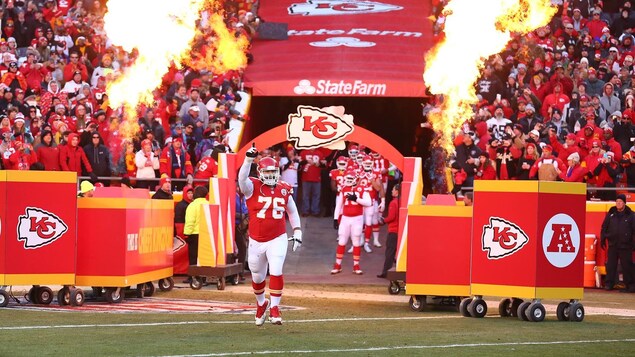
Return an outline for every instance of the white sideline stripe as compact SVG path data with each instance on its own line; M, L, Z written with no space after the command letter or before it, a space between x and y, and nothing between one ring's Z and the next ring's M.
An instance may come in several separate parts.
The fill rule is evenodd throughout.
M69 325L45 325L23 326L8 326L0 327L0 330L19 330L42 329L72 328L103 327L143 327L164 326L206 324L254 324L252 320L247 321L241 320L227 321L193 321L171 322L143 323L113 324L91 324ZM369 318L350 318L328 319L289 320L285 320L285 323L305 323L328 322L361 321L375 321L398 320L424 320L437 319L460 318L462 316L424 316L422 317L401 317Z
M400 350L440 349L474 347L496 347L511 346L534 345L559 345L589 343L604 343L627 342L635 342L635 339L607 339L605 340L589 340L567 341L538 341L518 342L496 343L477 343L459 344L437 345L403 346L394 346L363 348L341 349L308 350L274 351L258 351L236 352L202 354L180 355L171 355L162 357L201 357L224 356L230 356L249 355L256 354L260 355L269 354L292 354L325 353L354 352L372 352L377 351Z

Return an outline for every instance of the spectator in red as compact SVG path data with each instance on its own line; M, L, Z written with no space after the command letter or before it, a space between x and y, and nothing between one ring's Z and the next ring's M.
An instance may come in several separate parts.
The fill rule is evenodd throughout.
M529 177L531 179L537 178L542 181L555 181L559 176L560 171L564 170L567 168L559 158L552 156L553 150L550 145L546 145L543 149L541 158L536 161L530 170Z
M545 97L543 103L541 110L541 115L545 118L549 117L549 108L558 108L561 113L564 109L564 106L570 102L570 98L565 94L563 92L563 88L562 83L558 82L552 82L553 92Z
M603 140L604 146L609 151L614 153L614 157L618 158L622 158L623 152L620 144L614 139L613 134L613 129L609 127L605 127L603 133ZM621 121L621 118L617 119Z
M79 145L79 135L75 133L71 133L68 137L68 144L60 146L60 165L63 171L73 171L80 175L82 174L82 165L85 171L89 174L94 181L96 181L97 177L93 172L90 164L83 149Z
M584 182L588 172L587 168L580 164L580 157L578 153L574 152L567 157L568 166L566 170L561 170L559 176L562 181L569 182Z
M59 149L53 140L53 136L51 130L44 130L39 137L41 137L40 144L36 148L36 152L39 162L43 164L46 171L61 171Z
M550 143L559 158L568 158L571 154L576 153L580 154L580 149L577 143L577 138L575 134L571 133L567 134L565 139L565 143L563 145L558 139L558 137L554 131L549 131L549 137Z
M193 181L193 168L189 154L183 148L183 136L174 136L172 139L172 144L165 147L161 153L160 162L160 173L162 177L164 176L172 178L176 178L187 179L189 185L191 185ZM183 182L174 182L174 188L178 191L186 184Z
M31 165L37 162L37 156L33 148L30 144L24 142L22 136L16 137L14 142L15 152L10 155L8 160L9 164L7 167L8 170L29 170Z
M595 182L595 187L616 187L617 179L617 175L619 174L620 168L618 164L614 159L614 152L606 151L600 157L594 170L589 170L590 174L592 174L592 178ZM605 201L615 200L616 195L616 191L603 191L605 190L597 192L597 197Z
M586 23L586 27L589 31L589 35L594 38L600 38L603 33L603 29L609 25L600 18L601 12L600 10L596 9L592 13L592 18Z
M547 95L549 90L549 87L544 83L542 77L538 74L536 74L531 77L530 85L529 83L531 92L535 95L540 102L542 102Z
M203 154L201 159L198 163L196 167L196 172L194 176L195 179L201 179L208 180L212 177L216 177L218 170L218 154L225 152L225 145L217 145L210 150L206 150ZM195 182L193 186L208 186L208 182Z
M531 168L538 159L538 155L535 143L527 143L524 149L524 154L520 157L518 162L516 176L518 180L529 180L529 174Z
M39 93L41 88L42 83L46 77L48 70L42 63L38 63L35 51L29 50L27 53L27 59L20 68L20 72L25 76L27 87L22 90L28 90L33 93Z
M80 82L84 82L88 81L88 71L86 65L80 61L80 54L76 51L72 51L70 55L70 61L64 68L63 80L66 82L72 81L76 72L79 72L81 75Z
M12 91L20 87L23 91L27 89L27 84L26 77L22 73L18 71L18 66L17 62L11 62L9 65L8 71L3 75L0 82L5 85Z
M481 152L479 156L479 165L476 172L474 176L474 180L496 180L496 171L491 162L489 154L486 152Z
M326 162L322 151L315 149L308 149L300 152L301 165L303 166L301 175L303 196L302 199L302 216L306 217L310 214L316 216L320 216L321 176L321 168L325 166Z

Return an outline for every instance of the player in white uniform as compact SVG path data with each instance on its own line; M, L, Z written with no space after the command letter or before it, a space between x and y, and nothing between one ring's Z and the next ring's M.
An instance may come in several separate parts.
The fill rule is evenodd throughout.
M330 274L336 274L341 272L341 265L347 242L351 238L353 246L353 272L358 275L363 274L359 264L362 243L363 217L363 208L372 204L370 196L362 187L355 186L356 177L354 170L348 169L344 175L344 186L337 196L334 214L334 228L338 230L338 244L336 252L336 261Z
M373 236L373 243L375 247L381 247L379 240L379 217L385 208L385 193L381 177L381 173L373 168L374 164L372 157L368 155L364 155L362 159L362 171L358 182L369 194L372 200L372 205L364 208L364 218L365 228L364 233L365 241L364 248L366 252L371 253L370 243L371 231Z
M293 191L291 186L279 180L279 163L271 157L264 157L258 163L259 178L248 177L251 165L258 153L254 146L247 151L244 162L239 171L238 180L239 186L245 197L249 214L249 235L248 262L252 277L252 285L258 305L255 320L257 326L263 325L268 311L271 323L281 325L282 321L279 308L283 287L283 266L289 241L293 241L293 249L294 253L301 246L302 240L301 224L297 208L292 196ZM288 216L290 224L293 228L293 237L287 237L285 217L285 212ZM267 269L271 278L269 279L270 301L265 298L265 292Z

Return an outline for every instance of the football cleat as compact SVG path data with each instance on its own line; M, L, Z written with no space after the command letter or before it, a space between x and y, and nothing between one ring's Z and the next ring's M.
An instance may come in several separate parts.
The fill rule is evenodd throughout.
M269 318L271 323L277 325L282 325L282 320L280 312L278 306L274 306L270 309L269 316L270 314Z
M364 244L364 249L366 253L372 253L372 250L368 242L367 242L365 243Z
M269 309L270 305L270 303L268 299L267 299L263 305L259 305L256 312L255 319L256 326L262 326L264 323L266 319L266 314Z
M334 264L332 271L331 269L331 274L337 274L341 272L342 270L341 265L339 264Z
M362 275L363 273L363 272L358 264L355 264L353 268L353 273L357 275Z

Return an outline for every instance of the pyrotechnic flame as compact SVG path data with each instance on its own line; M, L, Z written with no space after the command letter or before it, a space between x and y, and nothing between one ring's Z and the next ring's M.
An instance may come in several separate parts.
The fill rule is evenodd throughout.
M209 43L206 49L206 56L197 56L191 48L197 37L207 41L211 39L196 26L203 10L221 9L216 0L172 0L166 1L144 0L109 0L108 5L108 12L105 16L105 29L111 42L129 52L134 49L139 53L132 64L118 77L108 83L107 92L111 108L125 107L127 123L122 125L123 136L130 137L138 131L136 113L137 106L141 103L150 104L154 101L153 90L161 85L162 78L172 64L179 66L183 63L197 63L196 69L207 69L217 73L244 67L247 63L243 52L246 46L226 44L232 40L236 42L225 26L220 15L213 14L211 24L214 32L222 35L217 43ZM211 58L222 60L212 63ZM194 62L191 57L199 57ZM243 61L233 59L243 57Z
M472 105L478 102L474 86L487 58L502 51L510 40L512 32L525 34L547 24L558 9L551 6L551 0L451 0L444 9L446 17L444 27L445 39L426 54L426 69L424 73L424 80L432 94L443 94L444 99L440 111L432 111L429 116L435 130L442 135L439 144L450 154L454 152L452 136L463 122L473 116Z

